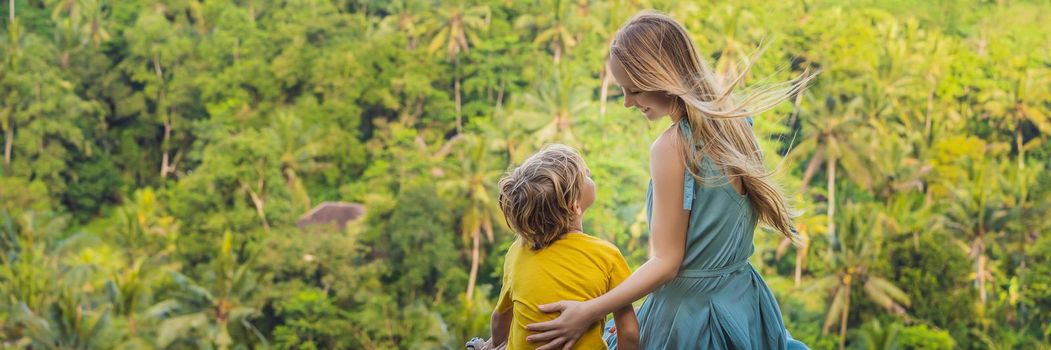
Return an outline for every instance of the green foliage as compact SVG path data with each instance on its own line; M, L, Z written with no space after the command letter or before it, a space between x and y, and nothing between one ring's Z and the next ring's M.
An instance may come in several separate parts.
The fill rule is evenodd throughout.
M293 297L281 303L278 307L280 311L278 315L284 319L284 323L274 330L275 347L281 349L319 349L348 348L347 340L340 337L346 330L351 328L351 324L346 320L345 311L334 305L324 291L314 290L303 290Z
M1051 342L1051 180L1051 111L1051 29L1047 2L866 0L862 1L737 2L451 1L349 1L299 0L284 2L17 0L0 5L0 328L4 348L457 348L472 336L484 336L502 272L502 257L513 238L495 204L499 175L548 142L564 142L582 151L597 185L597 201L584 218L584 230L617 244L634 267L646 259L649 235L643 212L649 145L666 124L645 122L636 112L620 106L621 92L604 67L613 33L636 11L660 9L682 22L717 73L736 75L761 42L765 49L745 78L745 88L790 79L808 69L822 72L805 94L755 118L755 130L767 163L802 213L796 222L804 243L796 248L769 231L756 235L756 264L779 298L790 333L813 348L1046 348ZM299 217L324 200L363 203L367 214L340 231L331 227L296 228Z
M925 325L917 325L905 327L900 331L898 341L903 349L953 349L958 345L947 331L932 329Z

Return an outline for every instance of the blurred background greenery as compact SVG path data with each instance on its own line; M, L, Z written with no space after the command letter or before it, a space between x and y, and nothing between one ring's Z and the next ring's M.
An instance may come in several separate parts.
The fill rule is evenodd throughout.
M650 123L621 105L620 91L604 69L608 45L616 29L640 9L660 9L682 22L718 72L736 73L761 42L769 46L748 77L748 85L787 80L808 68L823 71L809 91L756 118L755 127L770 165L804 214L797 223L806 244L794 248L769 231L758 233L753 261L777 295L790 333L815 348L1046 349L1051 345L1051 178L1047 173L1051 151L1051 4L1047 1L596 1L389 1L7 0L0 10L0 141L0 338L3 348L219 348L456 349L469 337L488 335L488 318L499 284L503 254L512 239L495 204L495 182L506 169L546 143L563 142L582 150L598 186L598 201L586 216L584 231L617 243L634 267L645 260L648 234L643 215L649 144L667 122ZM366 214L341 229L330 226L298 229L296 220L323 201L363 204Z

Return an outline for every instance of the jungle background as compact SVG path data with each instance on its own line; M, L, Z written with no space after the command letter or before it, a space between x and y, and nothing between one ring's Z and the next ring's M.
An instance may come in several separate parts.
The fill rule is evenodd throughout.
M1051 344L1051 143L1051 4L1047 1L619 1L555 0L389 1L7 0L0 9L0 144L0 344L7 349L34 349L459 348L471 336L486 336L504 253L513 238L497 209L495 183L504 172L544 144L561 141L582 151L598 187L598 200L585 218L585 231L617 244L635 268L645 260L648 241L644 210L649 145L667 122L646 122L639 112L627 109L605 66L611 36L633 14L644 9L662 10L683 23L718 72L738 73L760 45L767 47L747 78L746 87L788 80L807 70L822 72L808 90L754 119L767 162L803 214L796 222L804 243L794 247L766 229L757 233L754 263L778 297L789 332L814 348L1047 349ZM363 204L366 214L344 228L297 229L296 219L323 201Z

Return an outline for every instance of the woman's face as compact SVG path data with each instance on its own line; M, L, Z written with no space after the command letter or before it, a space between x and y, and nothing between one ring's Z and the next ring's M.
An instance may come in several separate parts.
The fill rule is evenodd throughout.
M616 57L611 57L609 63L611 72L618 85L622 86L622 91L624 95L624 106L628 108L635 107L643 113L648 120L656 120L662 117L670 114L675 98L662 91L643 91L636 87L629 77L624 67Z

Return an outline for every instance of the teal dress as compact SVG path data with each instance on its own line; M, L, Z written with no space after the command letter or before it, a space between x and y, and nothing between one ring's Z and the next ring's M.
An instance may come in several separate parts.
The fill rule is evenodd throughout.
M807 349L805 345L791 338L785 327L777 302L763 279L747 260L754 252L753 235L757 222L757 216L747 197L738 194L709 158L705 157L701 166L702 178L708 181L702 186L687 172L684 184L683 208L690 211L683 262L677 277L651 293L638 311L642 349ZM647 218L652 223L653 189L651 180L647 196ZM604 331L610 348L616 348L614 335ZM682 122L682 131L689 136L689 126Z

